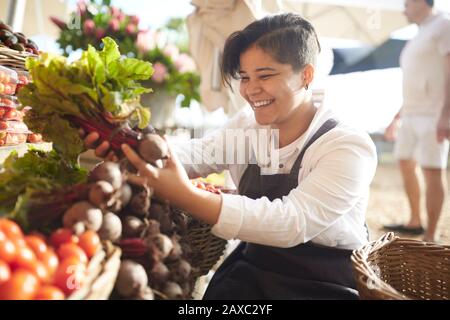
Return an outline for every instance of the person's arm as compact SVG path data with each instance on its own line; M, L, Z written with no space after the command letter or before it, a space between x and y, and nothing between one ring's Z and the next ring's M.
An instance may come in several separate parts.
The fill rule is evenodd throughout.
M384 136L387 141L395 141L399 124L401 117L401 113L403 108L401 108L394 117L393 119L386 129L385 128Z
M217 195L197 189L187 182L187 176L177 158L172 158L165 169L157 169L146 164L130 149L124 148L124 152L131 161L154 189L156 195L187 211L194 217L214 225L212 230L214 234L225 239L235 238L250 242L279 247L291 247L308 241L327 229L343 215L353 208L362 195L368 192L369 185L374 175L376 166L376 151L369 138L354 134L340 137L320 147L324 155L308 177L303 181L285 197L271 201L266 197L254 200L244 196L227 194Z
M446 139L450 138L450 53L446 55L445 82L445 90L444 103L437 126L437 138L438 142L442 142L445 138Z
M219 216L222 201L220 195L215 194L197 188L190 183L189 178L182 164L168 142L170 153L170 157L166 161L164 168L159 169L147 163L131 148L127 145L122 145L122 150L131 163L138 169L140 175L130 177L130 179L135 179L147 184L153 189L155 195L160 199L167 200L173 205L190 213L196 218L210 224L216 224Z
M220 161L221 156L216 159L215 154L217 153L221 155L225 155L225 148L223 139L225 127L199 139L191 139L187 141L170 141L172 150L177 156L180 161L183 165L190 179L201 177L205 177L212 173L218 173L229 168L225 161Z

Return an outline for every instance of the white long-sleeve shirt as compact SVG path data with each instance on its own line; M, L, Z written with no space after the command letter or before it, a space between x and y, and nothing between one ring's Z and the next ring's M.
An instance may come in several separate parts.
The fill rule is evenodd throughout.
M211 228L214 234L225 239L238 239L249 242L277 247L290 247L310 241L326 246L350 249L358 248L367 242L367 230L365 226L365 212L367 207L369 192L369 186L375 174L377 160L375 147L368 134L339 123L337 127L326 133L306 150L298 177L298 186L287 195L271 201L266 196L256 200L240 195L222 194L222 204L218 222ZM236 153L241 144L230 146L229 141L223 142L226 130L243 129L268 129L257 124L254 118L252 109L248 108L239 113L223 128L203 138L173 145L173 149L180 159L191 178L202 176L228 169L237 187L248 164L248 157L245 163L220 163L216 160L227 159L226 153ZM334 117L331 111L322 107L318 109L308 130L294 142L278 150L280 168L278 173L289 173L303 146L325 121ZM261 162L267 163L267 158ZM210 151L215 148L215 153Z

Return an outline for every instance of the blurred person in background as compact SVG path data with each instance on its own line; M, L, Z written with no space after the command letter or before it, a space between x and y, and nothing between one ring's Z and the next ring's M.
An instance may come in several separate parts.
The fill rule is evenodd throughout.
M394 154L399 163L405 189L409 202L411 213L409 221L405 224L388 225L384 226L386 230L395 231L413 235L424 235L423 241L437 241L436 230L447 191L445 172L447 166L449 147L450 93L450 21L447 17L433 9L434 0L405 0L405 15L409 22L417 24L419 28L417 35L407 43L400 57L400 63L403 73L403 106L386 129L385 136L388 140L395 141ZM424 175L426 187L425 197L428 222L425 230L422 224L420 216L420 206L421 192L418 177L418 166L420 166Z

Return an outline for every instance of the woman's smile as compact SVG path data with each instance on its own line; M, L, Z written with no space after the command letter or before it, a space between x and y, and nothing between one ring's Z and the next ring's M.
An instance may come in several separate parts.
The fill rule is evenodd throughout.
M253 101L251 102L251 106L253 110L263 108L271 105L275 100L276 99L267 99L265 100Z

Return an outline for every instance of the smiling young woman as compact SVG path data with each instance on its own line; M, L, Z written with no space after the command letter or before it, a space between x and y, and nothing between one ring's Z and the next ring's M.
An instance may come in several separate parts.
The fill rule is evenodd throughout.
M188 212L194 217L212 224L212 233L225 239L240 239L241 243L219 268L212 279L205 294L204 299L358 299L350 261L351 252L368 242L368 231L365 225L365 211L367 206L369 186L376 170L376 153L374 145L368 135L337 121L331 110L313 105L309 87L314 78L314 67L320 46L312 24L295 14L282 14L264 18L231 35L226 42L223 53L222 74L225 83L229 84L231 78L240 79L240 93L251 105L237 115L223 128L201 139L195 139L183 144L171 144L170 158L162 169L146 164L131 148L124 146L123 151L159 197ZM278 155L276 168L268 168L262 153L257 152L260 141L251 145L252 155L243 162L233 161L247 142L232 143L223 138L231 131L255 130L278 130L279 147L273 150ZM229 169L239 194L214 194L195 188L188 179L223 171ZM97 154L106 154L108 147L106 142L97 148ZM89 146L96 137L92 135L85 140ZM192 161L192 155L201 157L202 161ZM263 140L267 145L273 141Z

